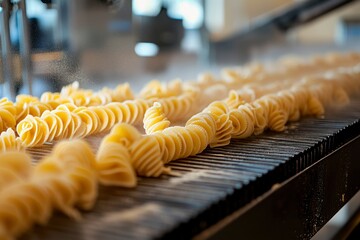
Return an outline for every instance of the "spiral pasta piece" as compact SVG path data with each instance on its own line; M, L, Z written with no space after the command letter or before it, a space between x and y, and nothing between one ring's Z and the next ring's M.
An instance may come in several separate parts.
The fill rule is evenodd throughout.
M106 185L112 186L131 187L135 187L137 182L136 175L130 161L130 155L128 149L121 144L116 142L111 142L103 141L97 153L97 168L99 176L99 180L101 184Z
M254 127L255 119L254 112L252 111L252 107L248 104L247 104L239 106L237 110L231 110L229 114L229 117L233 126L232 131L232 137L241 139L242 138L246 138L250 136L254 133L255 125Z
M224 102L218 101L216 101L212 103L202 112L207 112L211 114L214 118L216 122L216 126L214 139L210 142L210 147L224 146L230 143L231 135L232 135L233 127L231 120L230 121L229 110L227 104Z
M208 113L203 112L198 114L197 114L192 117L187 121L185 126L187 127L194 126L204 129L205 135L207 140L207 144L212 141L215 136L216 132L216 121L212 115Z
M114 102L107 105L105 107L114 113L115 118L115 122L118 123L120 122L132 124L138 124L142 122L145 113L152 103L152 101L146 100L136 99L138 100L130 100L119 103Z
M236 109L241 105L245 104L245 102L236 91L232 90L231 90L227 99L225 99L225 103L228 107L230 109Z
M195 89L190 89L190 90L179 96L175 97L176 96L160 99L158 101L161 105L163 108L164 114L168 117L170 121L180 120L181 119L189 113L192 109L197 94Z
M98 93L107 93L111 98L111 102L121 102L126 100L130 100L134 99L134 95L128 83L118 85L114 90L105 87Z
M166 117L162 109L161 103L155 102L153 106L148 109L145 113L143 121L146 134L150 134L159 131L163 130L169 127L170 126L170 122Z
M19 122L24 119L27 115L36 116L41 116L42 113L47 110L53 110L52 106L46 103L42 102L37 98L30 95L18 95L16 98L16 121Z
M16 125L16 117L15 119L16 113L16 108L12 102L10 102L7 98L3 98L1 99L0 100L0 132L7 130L8 128L12 128L14 129Z
M160 148L156 140L153 136L143 136L132 144L129 148L130 157L132 165L138 175L142 176L151 177L157 177L162 174L171 172L170 168L166 168L161 160L161 153Z
M16 130L22 142L25 146L34 146L43 144L47 140L50 133L49 130L48 124L42 119L38 117L34 117L29 115L17 125Z
M315 97L314 96L310 96L307 103L307 109L306 114L313 115L320 117L324 115L325 111L324 107L320 101Z
M177 96L183 92L183 88L182 83L180 80L175 80L171 82L167 85L163 85L160 81L156 80L152 80L154 81L151 81L142 89L139 96L145 99L154 99L165 98L173 96Z
M285 125L288 119L287 120L287 116L285 113L284 109L281 108L277 101L278 97L269 96L265 96L255 101L254 104L256 106L260 106L265 112L265 117L267 120L266 128L268 126L271 130L276 131L281 131L285 130Z
M52 152L52 156L56 157L56 161L60 161L64 166L65 170L70 172L69 176L76 185L77 189L78 201L77 205L84 209L88 210L93 207L95 200L97 196L97 180L96 161L95 156L90 147L85 141L81 140L75 140L71 141L63 141L57 144L54 148Z
M0 197L0 239L12 239L18 236L23 232L30 228L33 222L40 224L45 224L49 218L51 213L51 204L48 198L48 192L40 186L31 182L23 182L15 185L2 191Z
M11 186L12 184L23 181L29 178L32 172L31 164L31 160L28 155L23 152L10 151L0 153L0 193L4 189Z
M16 137L15 132L10 128L8 128L8 129L0 134L0 152L2 151L15 150L19 151L23 150L23 146L21 141L20 138Z

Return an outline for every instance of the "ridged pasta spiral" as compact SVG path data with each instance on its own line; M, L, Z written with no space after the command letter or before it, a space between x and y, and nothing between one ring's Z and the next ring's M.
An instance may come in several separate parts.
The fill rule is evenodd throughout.
M208 113L203 112L195 115L187 122L185 127L176 126L167 128L162 131L156 132L150 135L156 140L159 146L161 159L164 164L177 159L186 157L197 154L203 151L214 138L216 133L216 123L213 117Z
M128 83L124 83L117 86L116 87L114 90L107 88L106 87L101 90L100 93L108 93L111 98L111 102L121 102L126 100L130 100L134 99L134 95Z
M203 112L198 114L197 114L192 117L187 121L185 126L188 127L194 126L197 128L202 128L204 131L204 137L206 137L206 145L208 145L214 139L216 132L216 121L212 115L209 113ZM205 143L204 141L203 144Z
M45 103L51 104L56 103L60 104L67 103L72 103L78 106L96 106L103 105L107 104L111 102L122 102L122 101L134 99L133 93L128 83L118 85L115 89L104 88L97 92L93 92L92 90L87 90L79 88L79 84L76 80L75 82L63 87L60 93L55 93L47 92L41 95L41 101Z
M8 129L9 128L15 129L16 123L16 117L15 119L16 113L16 108L14 104L6 98L2 98L1 100L0 98L0 132L2 132Z
M96 161L95 156L90 147L85 141L81 140L75 140L71 141L63 141L55 145L51 155L58 161L63 164L69 177L76 185L77 195L78 199L76 205L83 209L88 210L92 208L95 202L97 195L97 174Z
M163 108L164 113L170 121L180 120L181 119L185 117L191 111L197 95L197 90L193 89L191 89L179 96L174 96L166 98L159 99L157 100L161 105Z
M58 210L70 217L77 220L81 219L80 213L74 208L76 204L78 199L77 195L79 190L77 185L70 177L64 165L57 160L53 157L47 157L38 164L34 170L34 174L31 181L34 185L39 186L47 192L49 200L53 209Z
M245 102L236 91L232 90L229 93L229 94L228 98L224 101L230 110L232 109L236 109L241 105L245 103Z
M148 100L136 99L138 100L130 100L122 102L117 103L117 102L107 104L105 107L114 113L116 123L120 123L120 122L132 124L138 124L142 122L144 115L146 111L150 106L153 102L154 101Z
M136 173L141 176L156 177L164 173L169 173L170 169L164 167L164 164L161 160L161 152L160 147L154 136L150 135L146 136L142 136L136 128L131 125L125 123L121 123L114 126L110 134L105 137L104 142L106 145L106 142L113 142L118 143L128 149L130 156L130 161Z
M216 102L211 103L207 108L203 110L203 112L207 112L211 114L214 118L216 122L216 127L214 139L209 143L210 147L214 147L223 146L229 144L231 139L231 136L233 129L229 114L229 110L226 103L224 102L218 101L214 101Z
M148 109L145 113L143 121L144 127L146 134L149 134L163 130L169 127L170 126L170 122L165 115L162 108L161 104L157 102L155 102L153 106Z
M10 150L15 150L19 151L23 150L23 146L21 141L20 138L16 137L15 132L10 128L8 128L8 129L0 134L0 152L2 152Z
M128 149L131 144L137 139L141 137L140 133L136 129L130 128L124 128L119 124L114 126L110 133L103 139L98 150L96 158L97 162L97 166L99 177L100 183L106 185L110 185L128 187L132 187L136 186L137 181L135 172L131 164L130 159L130 154Z
M131 164L130 159L130 155L128 149L121 144L116 142L102 142L98 150L97 155L97 168L99 176L99 180L101 184L106 185L112 186L131 187L135 187L137 182L135 172Z
M176 96L181 94L183 90L182 87L182 82L179 80L175 80L166 85L157 80L152 80L154 81L151 81L142 89L140 93L140 97L146 99L154 99L165 98L173 96Z
M86 127L81 120L79 116L68 108L64 107L64 105L60 105L59 107L52 111L45 111L41 117L41 118L47 125L49 129L49 136L45 141L61 140L67 138L75 138L79 136L82 136L84 131ZM18 130L18 133L21 138L22 132ZM38 143L40 144L44 143L44 140L42 143ZM22 122L18 123L21 124Z
M156 140L153 136L149 135L150 136L144 136L139 139L132 144L129 148L132 166L133 166L137 174L141 176L152 177L157 177L162 174L171 172L170 168L166 168L161 160L161 153L160 148Z
M49 192L40 184L29 182L21 182L2 191L0 197L0 239L14 239L22 233L30 228L33 223L41 224L45 224L48 220L51 214L51 210L52 206L48 198Z
M259 107L263 109L265 113L265 118L267 121L266 127L269 127L271 130L276 131L284 131L286 122L288 121L287 116L285 112L278 103L277 101L278 97L264 96L253 103L254 106Z
M233 126L232 133L232 137L235 138L240 138L238 139L246 138L252 135L254 132L255 126L254 128L255 118L254 113L250 104L246 104L239 106L238 109L232 110L230 111L229 115Z
M42 113L47 110L52 110L52 106L46 103L41 102L38 98L28 95L18 95L16 98L16 121L19 122L24 119L27 115L36 116L41 116Z
M29 178L32 172L31 164L31 160L29 156L23 152L13 151L8 151L6 152L1 152L0 155L0 193L4 189L11 186L14 183L23 181Z
M40 145L46 142L48 139L50 133L48 124L43 119L39 117L34 117L29 115L17 125L16 130L19 135L20 138L22 143L26 146L33 146Z

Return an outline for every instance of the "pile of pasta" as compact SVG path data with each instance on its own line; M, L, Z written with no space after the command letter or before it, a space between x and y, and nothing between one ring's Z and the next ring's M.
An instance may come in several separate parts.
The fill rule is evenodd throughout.
M137 176L158 177L163 174L175 175L166 164L172 161L201 153L208 147L219 147L228 145L233 138L241 139L260 134L267 130L282 132L289 121L297 121L304 116L323 117L327 108L341 107L349 103L351 98L360 94L360 54L350 53L348 54L330 54L306 60L290 58L278 62L270 67L256 63L241 68L225 69L219 79L210 74L200 75L197 81L187 82L175 80L165 84L158 81L151 81L135 96L127 83L120 85L113 90L105 88L97 92L80 88L77 82L64 87L59 93L44 93L40 99L26 95L19 95L14 103L6 99L0 99L1 134L0 139L0 239L12 239L20 235L34 224L46 224L53 211L60 211L74 219L80 219L79 210L89 210L93 207L98 193L97 188L99 183L106 186L135 187L137 183ZM25 149L46 144L54 144L51 154L42 159L33 166L31 157ZM95 154L86 141L87 136L101 133L105 134Z

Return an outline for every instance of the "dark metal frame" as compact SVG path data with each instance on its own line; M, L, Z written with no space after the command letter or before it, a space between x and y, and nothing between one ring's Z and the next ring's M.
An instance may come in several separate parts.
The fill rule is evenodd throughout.
M360 163L359 159L360 153L360 136L358 136L344 145L306 169L288 180L276 186L265 194L232 214L214 226L200 234L196 239L239 239L240 237L244 239L309 239L342 207L360 190Z

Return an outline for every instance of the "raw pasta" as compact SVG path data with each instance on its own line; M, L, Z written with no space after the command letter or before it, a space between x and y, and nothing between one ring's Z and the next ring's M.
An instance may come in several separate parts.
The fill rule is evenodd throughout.
M8 187L17 182L23 181L29 178L32 172L31 165L31 160L29 156L23 152L13 151L8 151L0 153L0 196L2 190Z
M21 141L20 138L16 137L15 132L10 128L8 128L8 129L0 134L0 152L4 152L10 150L16 150L18 151L23 150L23 146Z
M161 160L161 151L159 145L156 140L154 136L143 136L139 133L137 129L128 124L122 123L115 126L112 130L110 134L105 137L102 143L101 148L105 148L107 143L112 142L118 143L128 149L130 157L130 161L132 166L137 174L143 176L151 176L156 177L164 173L170 173L170 169L164 167L164 164ZM120 155L121 158L117 161L123 161L120 159L125 155Z
M15 119L16 113L16 108L13 103L6 98L2 98L1 100L0 98L0 132L2 132L8 129L8 128L12 128L14 129L16 125L16 117Z
M102 142L99 149L97 153L97 169L99 176L99 180L101 184L105 185L114 186L131 187L135 187L137 182L135 172L131 164L130 159L130 154L127 148L121 144L116 142L112 142Z
M179 80L175 80L167 84L168 85L161 84L161 82L156 80L152 80L154 81L151 81L142 89L140 93L140 97L146 99L153 99L166 98L180 95L183 91L183 85L181 81Z
M52 105L45 103L41 102L38 98L28 95L18 95L16 98L16 121L17 123L24 119L27 115L36 116L41 116L42 113L47 110L53 110Z
M161 104L157 102L155 102L153 106L148 109L145 113L143 123L144 123L144 127L146 134L150 134L159 131L163 130L169 127L170 126L170 122L166 117L162 108Z
M61 211L74 219L80 219L80 215L75 206L88 210L93 207L98 194L97 185L97 173L95 157L87 143L81 140L76 140L69 142L62 142L56 145L52 153L41 161L32 171L30 164L31 160L24 152L9 152L1 154L0 163L0 174L2 174L4 169L14 172L8 180L14 182L0 189L0 239L13 239L31 227L34 223L41 224L46 224L52 213L56 209Z

